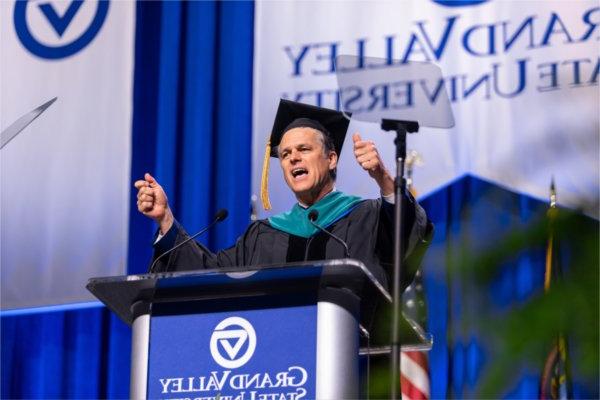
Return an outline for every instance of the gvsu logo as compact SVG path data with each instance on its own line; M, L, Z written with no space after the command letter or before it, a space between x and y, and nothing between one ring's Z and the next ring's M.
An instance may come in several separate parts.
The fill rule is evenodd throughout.
M36 1L20 0L15 3L14 16L14 23L17 36L25 48L38 57L49 59L59 59L73 55L88 45L96 36L100 30L106 18L109 7L109 0L86 1L82 0L64 1L54 1L42 0Z
M254 353L256 346L256 334L254 328L247 320L240 317L229 317L218 324L215 328L211 337L210 344L210 348L211 354L216 363L225 368L230 369L234 369L245 365L250 359Z
M454 7L469 6L481 4L486 2L490 0L431 0L434 2L438 4L450 7Z

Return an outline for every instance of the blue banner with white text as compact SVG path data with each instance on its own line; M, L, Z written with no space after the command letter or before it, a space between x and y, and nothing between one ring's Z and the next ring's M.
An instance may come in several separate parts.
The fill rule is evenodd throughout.
M148 398L176 399L185 398L253 400L266 399L309 399L315 397L316 339L316 305L292 307L244 310L232 312L216 312L199 314L167 315L155 316L151 323L150 364L148 382Z

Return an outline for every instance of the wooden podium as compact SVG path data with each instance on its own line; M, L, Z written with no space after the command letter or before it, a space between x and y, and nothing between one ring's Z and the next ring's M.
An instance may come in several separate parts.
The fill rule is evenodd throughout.
M390 294L361 262L349 258L307 263L294 263L278 266L265 266L96 278L91 278L86 288L124 321L132 326L132 363L130 398L200 399L216 398L236 400L283 399L343 399L359 397L359 331L365 332L369 316L361 315L361 307L367 304L391 302ZM409 321L407 328L403 330L402 343L410 343L412 348L429 349L432 341L416 325Z

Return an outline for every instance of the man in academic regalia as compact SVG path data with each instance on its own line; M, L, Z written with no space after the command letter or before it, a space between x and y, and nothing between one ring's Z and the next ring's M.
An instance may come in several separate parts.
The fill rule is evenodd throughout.
M359 134L353 134L354 154L359 165L364 169L380 188L381 199L363 200L358 197L345 194L335 189L336 167L349 123L348 119L340 112L281 99L265 157L262 200L265 208L270 208L266 187L269 157L278 157L287 184L298 200L291 211L253 222L233 247L214 253L198 243L192 241L159 260L155 271L172 271L266 264L280 264L297 261L346 258L347 254L343 245L311 224L308 218L309 213L315 209L318 213L316 223L347 243L349 257L362 261L386 287L393 254L394 180L384 165L373 142L362 140ZM143 179L135 182L138 193L137 210L159 223L159 232L154 245L156 258L189 236L175 219L169 207L165 193L157 181L148 173ZM423 210L407 192L404 196L405 210L403 231L407 260L403 282L404 287L410 283L432 229Z

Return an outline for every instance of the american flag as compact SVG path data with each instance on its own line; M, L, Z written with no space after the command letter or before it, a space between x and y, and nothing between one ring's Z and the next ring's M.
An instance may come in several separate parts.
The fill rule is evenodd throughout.
M403 399L430 399L430 387L429 372L428 357L426 352L412 351L406 351L401 353L401 391Z
M400 365L401 375L401 391L403 399L430 399L430 382L428 357L427 352L415 351L403 351L401 354L401 361ZM403 297L405 314L423 326L426 318L424 295L421 271L416 274L414 282L407 289Z

